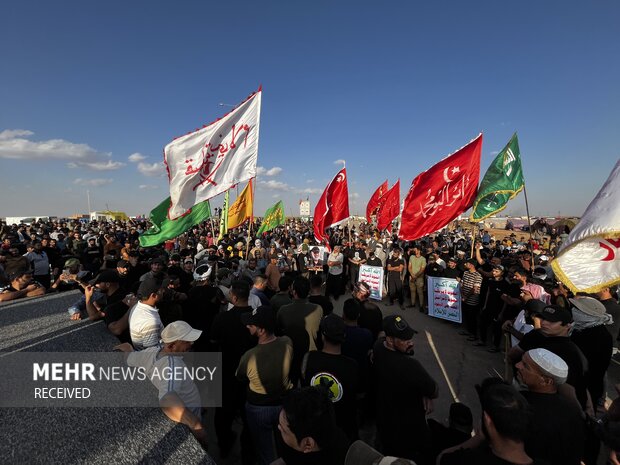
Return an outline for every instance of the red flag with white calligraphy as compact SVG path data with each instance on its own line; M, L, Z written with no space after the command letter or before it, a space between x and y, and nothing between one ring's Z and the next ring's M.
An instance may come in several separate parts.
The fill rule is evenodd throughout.
M483 136L481 132L479 136L463 147L439 162L415 178L405 199L402 213L399 237L404 240L414 240L429 234L442 228L472 205L477 193L480 171L480 160Z
M400 180L398 180L392 188L381 198L381 202L377 214L377 221L378 223L377 228L381 231L388 229L391 233L392 221L397 217L400 212Z
M373 194L370 199L367 205L366 212L366 218L368 223L371 223L371 215L374 214L380 205L380 200L383 195L388 191L388 180L381 184Z
M256 176L256 169L258 149L261 99L261 88L223 117L204 127L172 141L164 148L164 162L168 172L171 202L167 217L173 220L183 215L196 204L225 192L233 186Z
M342 168L328 185L321 196L315 208L313 222L315 239L319 242L326 242L327 238L324 234L327 228L335 226L349 217L348 187L346 173L346 168Z

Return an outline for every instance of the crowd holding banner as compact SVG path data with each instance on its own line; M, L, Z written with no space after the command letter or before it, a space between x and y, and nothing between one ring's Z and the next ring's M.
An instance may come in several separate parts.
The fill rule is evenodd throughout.
M601 443L608 447L610 460L615 460L620 440L612 434L620 425L618 410L606 410L604 377L620 332L620 307L614 286L620 282L620 262L617 258L620 162L570 235L545 224L527 238L507 233L502 238L452 221L473 206L471 219L480 220L503 209L525 186L516 133L491 164L478 189L483 134L415 177L400 209L400 179L389 189L387 179L374 193L366 208L367 222L349 227L348 178L343 167L326 187L317 204L312 223L285 217L282 201L273 205L262 218L254 218L253 205L258 147L261 89L223 118L166 146L165 161L169 171L170 197L151 211L150 220L82 223L67 221L1 226L0 302L65 289L83 289L85 296L70 309L71 319L100 319L128 350L156 347L165 326L182 320L203 333L193 341L195 350L223 352L224 404L216 413L215 430L220 456L227 456L236 442L234 422L239 417L241 463L316 463L364 465L384 455L402 457L418 464L511 463L596 464ZM473 347L493 353L501 352L502 333L513 335L517 342L506 355L518 380L530 390L521 392L499 379L484 381L479 389L487 434L472 437L471 410L457 403L449 426L426 419L433 400L443 395L424 367L412 357L414 332L405 319L407 308L454 322ZM358 418L374 418L378 453L359 440ZM216 230L208 201L223 192L226 197ZM185 423L201 445L205 442L200 415ZM229 189L247 180L247 186L229 207ZM333 313L333 303L345 294L342 316ZM498 447L510 440L510 455L498 456ZM401 306L388 316L378 304ZM139 310L150 325L136 323ZM555 431L552 444L541 431ZM544 416L551 408L561 419Z

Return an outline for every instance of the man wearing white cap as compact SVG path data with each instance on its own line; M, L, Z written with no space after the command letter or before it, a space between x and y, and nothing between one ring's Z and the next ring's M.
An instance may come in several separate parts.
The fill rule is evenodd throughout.
M144 367L151 381L158 391L159 402L164 414L174 422L185 424L203 448L207 450L207 435L201 419L201 402L200 395L196 386L191 380L151 376L154 371L161 373L168 371L173 372L178 371L183 372L185 368L183 358L179 354L189 351L196 340L201 336L202 332L193 328L187 323L183 321L175 321L164 328L161 333L162 346L150 347L140 351L129 353L127 360L128 366Z
M516 363L517 377L529 389L521 393L528 402L533 415L530 425L529 433L525 440L525 449L529 456L547 460L551 465L578 465L582 458L585 439L584 425L579 404L573 399L558 393L558 388L564 384L568 375L568 366L562 358L546 349L536 348L525 352L520 362Z

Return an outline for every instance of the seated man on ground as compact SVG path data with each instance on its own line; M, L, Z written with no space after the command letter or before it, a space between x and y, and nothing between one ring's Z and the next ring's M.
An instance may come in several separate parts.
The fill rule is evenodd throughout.
M158 390L159 402L163 413L172 421L186 425L204 450L207 450L207 434L203 424L200 393L193 381L182 378L167 380L162 377L150 375L155 369L162 374L166 369L173 370L185 369L185 365L181 354L190 350L194 341L198 339L202 332L193 328L187 323L183 321L176 321L165 327L161 333L162 346L150 347L138 352L133 352L128 355L127 362L128 366L144 367L149 374L149 378ZM126 344L121 347L127 351L131 351L131 347Z
M42 285L33 280L33 276L31 270L14 271L9 277L10 283L7 287L0 288L0 302L9 301L25 297L32 297L44 295L46 291Z

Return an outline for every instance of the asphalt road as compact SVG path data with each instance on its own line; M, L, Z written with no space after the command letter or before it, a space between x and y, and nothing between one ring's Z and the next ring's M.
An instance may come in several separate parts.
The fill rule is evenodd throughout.
M109 464L191 464L208 463L208 458L191 435L183 427L175 426L158 409L116 408L0 408L0 462L4 464ZM456 325L421 314L415 309L402 310L397 306L388 307L381 303L381 307L385 315L399 313L419 332L415 337L415 355L439 384L440 394L431 417L444 422L447 418L450 404L456 399L471 407L475 419L479 418L480 412L474 385L486 377L504 375L503 353L493 354L474 346L459 335ZM102 322L70 321L65 310L80 296L75 292L0 305L0 358L17 351L44 352L74 352L109 351L118 341L105 330ZM238 449L225 460L219 458L215 434L211 433L210 453L218 464L239 464ZM609 373L609 383L620 383L620 363L613 361ZM213 410L210 409L207 420L208 431L213 432ZM340 314L344 297L335 303L335 312ZM372 431L363 431L362 438L372 440Z

